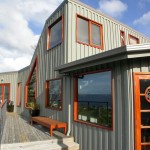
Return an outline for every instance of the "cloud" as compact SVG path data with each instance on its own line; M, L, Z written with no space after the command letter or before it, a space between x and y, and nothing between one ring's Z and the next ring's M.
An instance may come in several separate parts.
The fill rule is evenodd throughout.
M143 16L138 19L134 20L133 24L136 25L140 24L141 25L146 26L150 25L150 11L144 14L143 15Z
M0 64L1 62L0 68L0 72L7 71L17 70L21 69L27 65L29 65L34 51L33 47L37 44L41 31L45 22L45 21L56 8L63 0L31 0L14 0L12 1L8 0L2 1L4 0L0 0ZM35 26L39 26L41 30L36 32L32 30Z
M139 0L138 4L140 9L146 9L144 8L150 4L146 4L149 3L150 3L150 0Z
M103 12L115 18L120 18L122 15L127 9L127 4L124 3L119 0L100 0L99 3L99 7L98 9Z

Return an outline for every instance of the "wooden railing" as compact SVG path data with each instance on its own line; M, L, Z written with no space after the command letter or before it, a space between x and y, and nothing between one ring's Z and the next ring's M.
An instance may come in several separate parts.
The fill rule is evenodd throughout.
M3 100L5 101L1 103L0 106L0 143L1 141L2 136L5 123L6 117L6 112L7 100Z

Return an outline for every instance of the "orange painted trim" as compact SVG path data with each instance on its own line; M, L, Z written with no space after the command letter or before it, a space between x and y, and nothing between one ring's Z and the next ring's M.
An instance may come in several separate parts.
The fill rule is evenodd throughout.
M129 44L131 44L130 41L130 39L133 39L137 41L136 44L140 44L139 40L140 39L130 34L128 36L129 40Z
M47 80L45 86L45 108L48 109L62 111L63 109L63 79L61 78L55 78L53 79ZM61 97L60 95L61 100L60 98L61 104L61 108L60 109L58 108L54 108L48 107L48 102L49 88L49 81L54 81L55 80L61 80Z
M17 107L21 107L22 97L21 99L22 95L22 82L20 82L17 84L17 88L16 101L16 105ZM19 98L20 99L20 103L19 100ZM20 95L20 98L19 97Z
M133 83L134 89L133 87L134 91L134 127L135 125L134 130L134 134L135 140L134 138L135 144L134 142L135 146L135 150L140 150L142 149L142 145L147 145L147 143L141 143L141 129L143 128L147 128L144 126L145 127L141 127L141 112L148 112L150 111L141 110L140 103L140 95L141 97L140 88L140 84L139 80L142 79L150 79L150 72L135 72L137 73L133 73L134 85Z
M120 40L121 46L122 46L126 45L125 32L121 30L120 31ZM124 39L124 42L122 44L122 37L121 39L122 35Z
M25 100L24 105L26 108L26 104L28 101L28 85L32 76L34 70L36 67L36 83L35 96L35 101L36 103L37 93L37 88L38 74L38 56L36 56L35 61L33 65L27 80L25 87Z
M47 51L61 44L64 40L64 15L63 15L60 17L53 23L47 28ZM52 48L50 44L51 34L51 28L60 21L62 20L62 29L61 42L60 42L54 46Z
M89 46L103 50L104 48L104 40L103 29L103 25L87 18L82 16L78 14L76 14L76 41L77 43ZM89 36L88 34L89 39L89 41L88 39L89 43L85 43L78 40L78 18L84 19L84 20L88 21L88 30ZM100 41L101 45L99 46L92 43L92 24L94 24L98 26L99 26L100 30Z
M0 85L2 88L2 102L4 102L4 86L8 86L8 93L9 91L8 96L8 101L10 101L10 83L4 83L0 84Z
M74 100L73 111L74 121L79 123L88 125L99 128L110 130L112 131L114 128L114 87L113 89L114 85L114 79L112 77L112 70L110 69L105 69L103 70L98 70L89 72L81 73L74 74ZM111 85L112 101L112 126L111 128L99 125L94 124L92 123L79 120L78 119L78 87L77 76L82 75L92 74L96 73L105 72L107 71L111 71Z

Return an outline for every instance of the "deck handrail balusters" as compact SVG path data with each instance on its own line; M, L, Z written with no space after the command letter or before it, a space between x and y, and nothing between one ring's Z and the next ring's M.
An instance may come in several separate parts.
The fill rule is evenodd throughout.
M7 100L4 100L0 105L0 143L1 141L2 136L5 123L6 117L6 110Z

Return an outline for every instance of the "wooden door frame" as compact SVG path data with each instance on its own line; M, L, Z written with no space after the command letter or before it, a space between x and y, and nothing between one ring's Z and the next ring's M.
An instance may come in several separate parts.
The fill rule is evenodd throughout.
M10 83L0 83L0 86L2 86L2 103L4 100L4 86L8 86L9 87L8 91L9 93L8 100L10 100Z
M139 120L140 122L141 120L141 113L139 113L140 109L140 94L139 96L140 92L140 86L139 81L140 79L150 79L150 77L148 78L146 76L146 75L150 75L150 72L135 72L134 74L133 72L134 86L134 90L133 88L134 92L134 138L135 144L134 142L135 148L135 150L141 150L141 142L139 142L139 140L141 141L141 129ZM138 100L138 104L137 102Z

